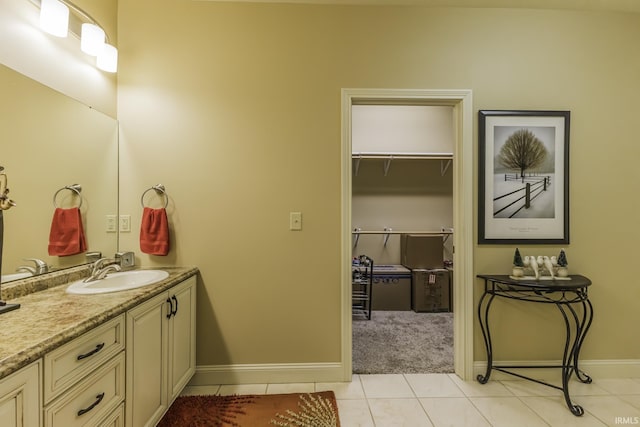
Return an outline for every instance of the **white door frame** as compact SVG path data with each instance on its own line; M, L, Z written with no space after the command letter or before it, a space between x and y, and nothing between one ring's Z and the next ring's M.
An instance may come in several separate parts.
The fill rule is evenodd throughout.
M351 107L355 104L386 105L400 104L431 105L448 105L454 107L455 140L453 166L453 223L454 267L455 271L453 287L454 327L454 372L464 380L472 379L473 370L473 175L472 90L422 90L400 89L342 89L342 164L341 168L342 206L341 230L342 246L341 254L342 312L342 365L344 370L343 379L351 382L352 370L351 259L352 247L351 201L352 181L352 122Z

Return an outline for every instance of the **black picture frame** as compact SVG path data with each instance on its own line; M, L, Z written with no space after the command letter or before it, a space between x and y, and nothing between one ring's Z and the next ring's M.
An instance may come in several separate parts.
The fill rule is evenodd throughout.
M478 244L569 244L569 157L570 111L482 110L478 111L478 153L479 157L478 202Z

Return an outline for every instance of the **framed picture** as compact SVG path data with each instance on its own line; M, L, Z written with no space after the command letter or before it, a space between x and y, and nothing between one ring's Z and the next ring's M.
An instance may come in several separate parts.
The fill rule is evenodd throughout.
M569 244L569 145L570 111L521 111L479 110L479 169L478 244Z

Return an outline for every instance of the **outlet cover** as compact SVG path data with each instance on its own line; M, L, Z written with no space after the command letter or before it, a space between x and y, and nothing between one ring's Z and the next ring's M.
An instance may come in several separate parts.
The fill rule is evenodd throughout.
M108 232L113 232L113 233L117 232L118 228L117 223L117 216L115 215L106 215L106 222L105 231Z
M131 219L130 215L120 215L119 222L119 231L122 232L130 232L131 230Z

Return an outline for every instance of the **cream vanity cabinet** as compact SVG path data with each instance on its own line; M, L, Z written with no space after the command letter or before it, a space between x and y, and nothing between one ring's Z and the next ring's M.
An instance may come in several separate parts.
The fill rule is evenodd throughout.
M124 425L124 420L121 414L124 408L125 386L125 315L123 314L98 326L84 334L46 354L44 358L43 380L44 414L44 427L100 426ZM115 425L113 419L119 420Z
M196 279L195 275L127 312L126 366L127 365L126 425L132 427L155 426L171 404L193 375L195 371L195 325Z
M41 427L41 405L40 394L41 396L40 381L41 359L2 379L0 382L0 425L7 427Z

